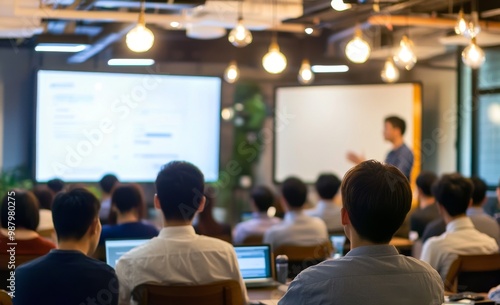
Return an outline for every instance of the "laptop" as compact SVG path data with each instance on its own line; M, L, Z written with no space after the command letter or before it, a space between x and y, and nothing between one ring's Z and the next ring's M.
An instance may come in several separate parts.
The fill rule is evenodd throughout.
M241 274L247 288L254 287L268 287L277 286L280 284L272 278L272 265L270 245L251 245L249 246L234 246Z
M113 268L115 268L117 262L121 256L137 246L141 245L150 240L151 239L123 239L119 240L105 240L105 245L106 263Z
M333 234L329 236L333 247L334 247L333 258L338 258L344 256L344 247L346 240L346 236L343 234Z

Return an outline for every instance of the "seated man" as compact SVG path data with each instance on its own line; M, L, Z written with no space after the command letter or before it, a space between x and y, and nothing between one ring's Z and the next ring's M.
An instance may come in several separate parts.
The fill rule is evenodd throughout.
M498 252L498 246L495 240L474 228L472 221L466 215L466 211L471 203L471 198L473 190L473 185L471 181L458 174L443 175L433 186L432 191L438 203L439 210L446 224L446 232L439 236L429 238L423 245L421 259L429 264L439 272L443 280L445 279L450 266L459 255L471 255L492 254Z
M271 245L274 250L282 245L292 245L303 246L318 245L328 241L328 231L324 222L319 218L308 216L302 210L307 198L307 186L298 178L292 177L286 179L282 185L282 194L281 203L286 213L283 222L268 229L264 236L263 243Z
M76 189L66 193L60 193L54 200L52 208L53 220L58 242L58 249L50 251L47 255L25 264L16 269L16 293L13 301L15 305L89 304L104 303L114 305L118 304L118 282L114 270L104 263L93 259L88 256L94 252L98 242L101 228L98 216L99 210L99 200L87 190L81 189Z
M400 255L394 246L388 244L403 222L411 206L412 194L408 180L396 167L371 160L361 163L347 172L341 186L343 205L341 213L345 232L351 243L351 249L345 257L329 260L305 270L291 283L287 292L279 302L280 305L297 304L337 304L341 305L358 304L371 304L442 305L444 298L443 284L437 272L427 264L411 257Z
M114 188L117 184L119 182L117 177L113 174L105 174L98 183L102 191L101 206L99 214L100 220L106 224L109 220L111 209L111 196L113 192Z
M232 245L221 240L196 234L191 224L195 213L203 210L205 202L204 189L204 177L200 170L189 162L173 161L163 167L159 173L155 183L157 192L154 198L155 209L161 209L164 219L164 227L157 237L123 255L117 263L116 269L120 284L120 304L129 304L133 289L143 283L151 282L166 285L200 285L232 279L240 282L243 297L248 301L245 285L240 273L235 251Z
M500 244L500 227L496 220L496 219L485 213L483 207L487 200L486 194L487 190L487 186L485 182L481 179L477 177L472 177L471 180L474 186L474 190L472 196L472 205L467 209L466 214L471 220L477 230L493 238L497 241L497 244Z
M329 231L336 231L343 230L343 227L341 223L341 214L340 216L341 207L333 201L340 187L341 183L340 179L335 174L321 174L316 181L315 186L317 192L321 200L317 204L315 209L305 211L307 215L321 218L325 223Z
M418 233L418 237L422 238L425 229L428 224L434 220L439 218L439 214L437 206L435 203L435 199L431 191L431 187L433 183L437 180L437 176L432 172L424 171L419 174L416 180L417 189L418 193L419 205L419 209L412 213L410 219L410 230Z
M238 224L235 228L233 234L233 240L235 244L241 244L249 236L263 236L267 229L276 224L280 223L280 219L276 217L269 217L267 213L268 209L273 205L274 197L270 189L264 186L256 186L251 193L251 200L250 204L253 211L252 219L246 221Z
M140 190L140 186L131 184L129 185L121 185L116 188L112 195L112 209L116 211L117 217L117 225L104 225L102 231L99 243L99 245L104 245L105 239L123 239L127 238L144 239L149 239L158 235L158 230L152 225L142 222L140 218L145 206L144 200Z

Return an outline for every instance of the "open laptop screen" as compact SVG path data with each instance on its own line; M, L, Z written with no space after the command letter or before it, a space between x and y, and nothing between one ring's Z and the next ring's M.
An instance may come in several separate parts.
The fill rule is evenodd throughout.
M115 268L117 262L121 256L129 251L134 248L145 243L150 239L128 239L126 240L106 240L105 243L106 260L107 264L114 268Z
M264 279L272 277L271 261L270 246L268 245L257 245L253 246L234 246L236 252L239 266L241 274L244 280L251 279Z

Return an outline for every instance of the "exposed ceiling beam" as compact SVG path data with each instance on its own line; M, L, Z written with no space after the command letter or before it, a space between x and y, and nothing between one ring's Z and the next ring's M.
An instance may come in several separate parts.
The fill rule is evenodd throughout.
M453 29L456 23L455 19L436 18L428 17L419 17L396 15L390 16L386 16L379 15L375 16L368 17L368 23L372 25L385 26L385 25L400 26L415 26L435 28L444 29ZM490 31L500 31L500 22L492 21L488 21L480 20L479 23L482 29Z

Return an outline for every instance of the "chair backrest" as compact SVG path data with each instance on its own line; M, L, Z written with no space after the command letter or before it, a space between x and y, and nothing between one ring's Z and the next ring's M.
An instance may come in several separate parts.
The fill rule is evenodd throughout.
M321 262L330 257L333 251L333 247L329 240L323 243L316 245L308 246L286 245L282 245L275 249L274 255L287 255L289 262L289 268L288 277L293 279L295 276L303 270L309 267L317 264Z
M194 304L215 305L243 305L245 302L239 282L235 280L226 280L204 285L171 285L167 286L154 283L150 283L142 284L133 289L132 295L133 299L140 305L190 305Z
M453 292L461 292L465 291L480 292L488 292L490 288L497 286L500 281L500 254L492 254L490 255L475 255L459 256L451 265L445 280L445 290Z
M262 244L263 240L263 235L250 235L246 237L242 242L243 245L258 245Z
M11 298L9 294L4 290L0 290L0 305L12 305L13 303Z

